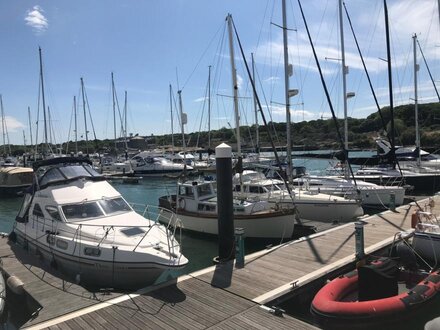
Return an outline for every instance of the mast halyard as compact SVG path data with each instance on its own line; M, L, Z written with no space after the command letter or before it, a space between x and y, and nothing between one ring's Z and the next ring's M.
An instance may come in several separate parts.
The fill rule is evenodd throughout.
M127 120L128 104L128 100L127 91L125 91L124 108L124 126L123 133L124 139L125 151L128 152L128 148L127 133Z
M1 93L0 96L0 105L1 113L2 129L3 145L3 149L4 155L7 155L6 144L6 125L4 111L2 97Z

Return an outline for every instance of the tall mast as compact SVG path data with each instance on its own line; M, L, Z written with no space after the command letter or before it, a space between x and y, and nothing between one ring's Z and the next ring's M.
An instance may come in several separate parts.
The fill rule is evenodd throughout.
M211 128L210 124L211 120L211 65L209 65L208 70L209 68L208 79L208 149L210 149L211 145Z
M413 36L413 42L414 64L414 98L415 120L415 132L416 134L415 141L417 153L417 166L420 166L421 161L420 146L420 137L419 126L418 117L419 119L418 110L418 84L417 73L419 69L419 65L417 63L417 52L416 50L417 36L415 33Z
M80 78L81 82L81 87L83 106L84 119L85 127L86 147L86 153L88 156L88 134L87 123L86 104L85 98L84 85L83 79L82 77Z
M2 129L3 143L3 147L4 155L8 154L7 153L6 146L6 127L4 111L2 97L1 93L0 95L0 107L1 111Z
M170 83L169 87L170 99L170 107L171 125L171 139L172 147L171 145L173 155L174 153L174 140L173 123L173 108L172 87Z
M32 128L31 115L30 108L28 105L28 120L29 124L30 136L30 145L33 146L33 141Z
M391 125L391 146L390 155L393 162L393 169L396 165L395 150L395 140L394 117L393 95L392 80L391 62L390 43L389 28L388 15L388 11L387 7L386 0L384 0L385 25L386 31L387 55L388 70L389 90L390 107Z
M182 145L184 154L185 163L186 165L186 144L185 137L184 126L187 122L187 118L185 113L183 111L183 106L181 94L182 91L180 89L178 92L179 99L179 103L181 122L182 141Z
M73 100L74 104L74 118L75 136L75 154L78 155L78 142L77 135L78 137L77 131L78 133L77 126L77 108L76 101L76 97L75 95Z
M128 109L127 102L127 91L125 91L124 108L124 131L123 129L124 137L125 147L126 151L128 150L127 135L127 113Z
M287 142L286 146L287 162L287 177L290 182L292 172L292 156L291 133L291 118L290 109L289 86L289 75L288 52L288 47L287 24L286 5L286 1L282 0L282 8L283 30L283 42L284 64L285 92L286 112L286 130Z
M346 76L348 73L348 67L346 66L345 57L344 31L343 26L342 4L342 0L338 0L339 7L339 15L340 31L341 53L342 75L343 99L344 121L344 143L346 152L348 157L348 123L347 104L347 97ZM346 163L344 174L347 180L349 176L348 162L348 158L347 156Z
M41 87L43 108L44 128L44 134L45 146L46 150L43 149L43 154L45 154L45 151L47 151L48 147L47 125L46 112L45 96L44 89L43 69L42 58L42 54L41 47L39 47L39 52L40 72L40 77Z
M258 154L260 150L259 134L258 114L256 94L254 90L253 96L254 110L255 116L256 136L256 151ZM252 65L252 78L254 82L256 81L255 78L255 66L254 55L255 54L251 53Z
M237 154L240 159L242 155L241 152L240 124L240 119L238 105L238 90L236 70L235 64L234 51L232 35L232 17L229 13L227 17L228 27L229 39L230 57L232 72L233 97L234 110L235 116L236 128L237 150Z
M114 128L114 136L115 152L117 149L117 144L116 125L116 109L115 92L114 79L113 72L111 72L112 91L113 109Z

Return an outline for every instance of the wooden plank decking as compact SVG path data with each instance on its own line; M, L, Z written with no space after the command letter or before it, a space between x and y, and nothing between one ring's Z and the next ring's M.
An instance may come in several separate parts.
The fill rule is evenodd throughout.
M25 288L43 307L37 317L27 323L25 327L61 329L98 328L210 329L257 329L280 328L311 329L315 327L289 316L277 317L259 306L284 294L294 291L310 282L354 261L355 244L354 223L349 223L321 233L247 256L244 268L235 268L232 262L215 266L178 278L173 284L160 286L156 290L148 289L132 295L99 295L95 297L80 286L69 284L69 294L59 289L63 283L54 276L44 275L53 285L42 282L39 278L45 272L25 259L24 266L19 264L14 257L4 259L4 267L8 274L16 273L26 284ZM396 232L409 229L411 225L411 215L415 207L411 205L406 205L399 208L394 212L389 211L364 219L365 252L371 253L390 244ZM0 242L0 252L3 256L11 254L10 247L3 238ZM440 196L435 196L436 205L440 203ZM434 212L439 213L440 207L436 206ZM35 277L28 269L40 275ZM419 205L425 205L427 201L420 201Z

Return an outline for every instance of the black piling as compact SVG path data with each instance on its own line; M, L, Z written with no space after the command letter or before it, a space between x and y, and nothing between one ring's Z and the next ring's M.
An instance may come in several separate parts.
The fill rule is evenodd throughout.
M224 262L235 258L235 249L234 244L235 240L234 233L233 197L232 188L232 148L228 145L223 143L215 148L216 160L217 192L217 197L218 203L217 207L218 219L218 228L219 256L216 258L218 262Z

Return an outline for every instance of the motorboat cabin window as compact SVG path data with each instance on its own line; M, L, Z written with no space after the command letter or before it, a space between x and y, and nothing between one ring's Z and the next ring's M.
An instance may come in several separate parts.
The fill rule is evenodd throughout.
M35 204L33 208L32 214L37 217L44 218L44 215L40 206L38 205L40 204Z
M52 219L58 221L62 221L60 214L57 207L53 206L46 206L45 209Z
M200 197L209 196L213 194L213 192L210 184L204 184L202 185L198 185L197 188L197 192L199 199Z
M194 198L194 194L193 189L192 187L184 186L180 186L179 189L179 195L181 196L185 196L189 197Z
M107 215L113 213L131 211L131 208L123 198L119 197L120 198L109 199L105 199L98 201L99 204Z
M75 220L89 218L93 218L100 217L104 216L104 213L96 201L92 202L79 204L65 205L62 206L62 210L67 220Z
M248 186L249 193L255 193L259 194L264 193L266 192L264 188L259 186Z
M132 160L136 162L137 166L141 166L145 165L145 162L143 158L139 156L134 156Z
M241 190L241 185L235 185L233 191L240 192Z

